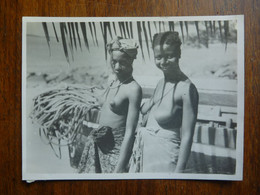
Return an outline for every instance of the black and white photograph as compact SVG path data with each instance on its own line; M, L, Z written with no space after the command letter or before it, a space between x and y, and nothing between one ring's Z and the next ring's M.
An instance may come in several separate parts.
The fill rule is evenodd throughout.
M213 180L243 180L244 104L244 17L240 15L224 16L146 17L70 17L23 17L22 46L22 160L23 180L31 181L40 180L93 180L116 179L180 179Z

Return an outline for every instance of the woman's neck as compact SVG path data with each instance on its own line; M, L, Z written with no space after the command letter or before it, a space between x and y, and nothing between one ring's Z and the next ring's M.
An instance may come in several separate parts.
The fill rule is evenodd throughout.
M170 72L164 73L164 76L165 82L173 82L173 83L186 80L188 78L180 69L173 72Z
M117 79L120 83L124 83L130 81L132 77L132 74L126 74L124 75L119 75L121 76L117 75L116 77Z

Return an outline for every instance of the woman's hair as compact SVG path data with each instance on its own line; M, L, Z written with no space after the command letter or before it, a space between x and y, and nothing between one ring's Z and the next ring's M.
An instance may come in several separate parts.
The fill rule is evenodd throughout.
M153 36L152 46L153 50L155 46L160 45L161 48L161 50L164 44L171 45L172 45L176 47L178 53L177 56L178 57L180 58L181 54L181 50L180 47L182 43L179 37L179 33L174 31L168 31L166 32L158 33Z

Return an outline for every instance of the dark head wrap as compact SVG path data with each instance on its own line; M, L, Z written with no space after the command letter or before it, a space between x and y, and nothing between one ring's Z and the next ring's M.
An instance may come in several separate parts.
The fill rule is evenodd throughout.
M111 42L107 44L107 49L110 54L113 52L111 51L120 51L125 53L130 57L133 59L136 59L138 44L132 39L124 39L121 37L116 37L116 38L111 41Z

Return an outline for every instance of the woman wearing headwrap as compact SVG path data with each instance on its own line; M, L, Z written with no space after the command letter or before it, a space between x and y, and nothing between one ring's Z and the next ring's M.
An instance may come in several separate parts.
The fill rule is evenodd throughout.
M127 172L129 160L132 152L132 148L134 140L134 133L137 125L140 105L142 96L141 88L137 82L134 79L132 75L133 69L132 65L135 58L136 58L138 45L132 40L118 37L106 46L110 56L110 62L112 70L115 76L115 80L111 82L104 95L101 106L99 125L102 127L97 131L92 132L87 141L78 168L79 172L100 172L104 173L119 172ZM103 135L103 138L98 138L98 134Z
M165 32L154 35L152 48L153 47L155 63L158 68L163 72L164 78L158 82L151 99L143 104L141 108L141 113L146 115L145 127L138 128L131 161L130 172L183 172L190 153L197 114L198 102L198 95L196 87L182 71L179 66L179 61L181 54L181 42L177 32Z

